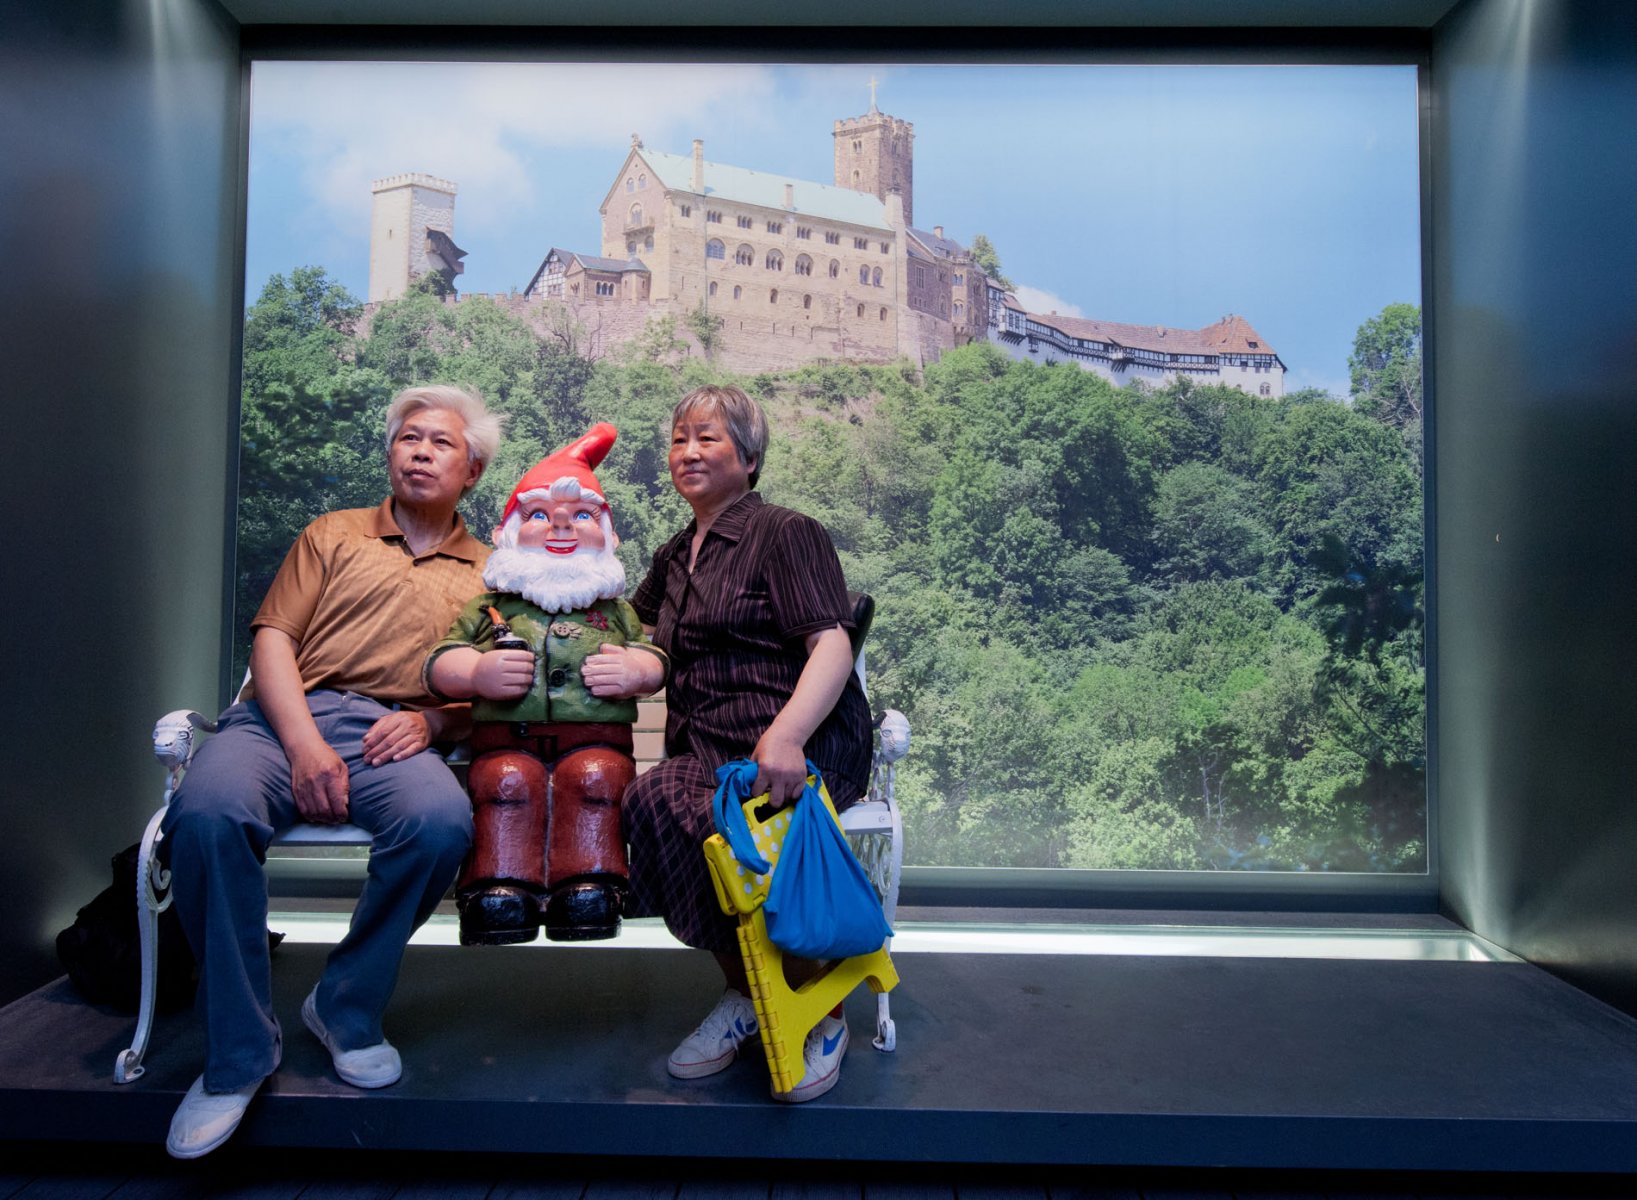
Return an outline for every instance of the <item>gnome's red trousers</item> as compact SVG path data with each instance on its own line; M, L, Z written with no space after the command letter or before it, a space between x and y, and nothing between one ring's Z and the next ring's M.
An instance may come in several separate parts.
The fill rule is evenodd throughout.
M479 722L471 738L474 757L467 777L474 818L474 845L458 883L461 894L499 884L518 885L540 893L582 881L626 886L627 863L618 804L635 773L631 727L616 723L517 723Z

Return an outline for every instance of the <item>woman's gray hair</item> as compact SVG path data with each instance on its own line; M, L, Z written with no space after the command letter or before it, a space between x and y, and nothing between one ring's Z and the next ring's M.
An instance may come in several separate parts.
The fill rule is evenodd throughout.
M715 415L723 422L742 462L754 465L749 474L749 484L753 488L757 485L760 469L763 464L769 439L769 426L761 405L737 387L708 385L696 389L682 398L673 411L671 424L673 430L684 420L695 415Z
M406 420L415 413L428 409L441 409L453 412L463 420L463 435L468 445L468 461L486 467L498 451L502 431L503 415L489 412L479 395L473 389L446 385L423 385L405 389L396 395L389 406L386 417L386 441L389 451Z

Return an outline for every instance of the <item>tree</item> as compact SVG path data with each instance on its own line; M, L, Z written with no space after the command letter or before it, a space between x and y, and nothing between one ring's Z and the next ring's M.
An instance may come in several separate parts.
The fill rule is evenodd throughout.
M1259 501L1253 484L1207 462L1185 462L1158 479L1154 510L1155 578L1173 583L1219 579L1255 581L1272 547L1272 536L1259 510Z
M975 235L970 250L972 260L993 283L1007 290L1013 290L1016 285L1003 274L1000 258L996 249L985 234L980 233Z
M709 312L706 305L702 303L686 313L684 323L699 345L706 360L710 362L714 357L714 352L719 340L719 332L723 323L721 318Z
M1422 318L1418 307L1407 303L1390 304L1359 327L1349 361L1351 392L1355 409L1398 430L1415 454L1418 469L1421 462L1423 407Z
M273 275L246 314L240 420L239 501L235 575L235 655L241 671L249 649L248 624L289 546L305 524L329 509L377 502L385 484L372 417L390 392L389 382L378 372L354 364L352 332L363 306L319 267L301 267L286 276Z

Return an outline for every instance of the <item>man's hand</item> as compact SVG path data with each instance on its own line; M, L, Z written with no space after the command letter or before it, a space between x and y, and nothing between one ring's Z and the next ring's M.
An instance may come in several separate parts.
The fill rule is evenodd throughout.
M770 726L757 743L751 756L758 766L758 773L752 789L752 795L768 794L770 806L776 809L800 798L804 791L806 780L806 760L802 744L783 737L775 727Z
M508 700L520 698L528 694L535 680L535 658L531 652L522 650L495 650L482 653L473 671L472 680L477 695L490 700Z
M290 756L292 790L298 811L305 820L317 824L342 824L348 820L348 770L342 759L327 744L321 742Z
M653 693L664 681L664 663L657 655L641 649L636 650L614 643L603 643L596 654L590 655L583 661L581 671L583 681L593 696L604 699L628 699Z
M431 731L427 718L419 711L392 711L378 720L362 737L361 747L368 765L374 767L408 758L426 748L431 742Z

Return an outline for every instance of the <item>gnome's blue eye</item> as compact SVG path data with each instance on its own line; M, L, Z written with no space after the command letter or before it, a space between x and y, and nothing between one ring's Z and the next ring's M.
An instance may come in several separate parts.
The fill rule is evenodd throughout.
M576 513L574 519L577 521L587 521L591 520L593 515L591 513L582 510Z
M541 520L541 521L549 519L548 514L543 511L537 511L528 515L528 520Z

